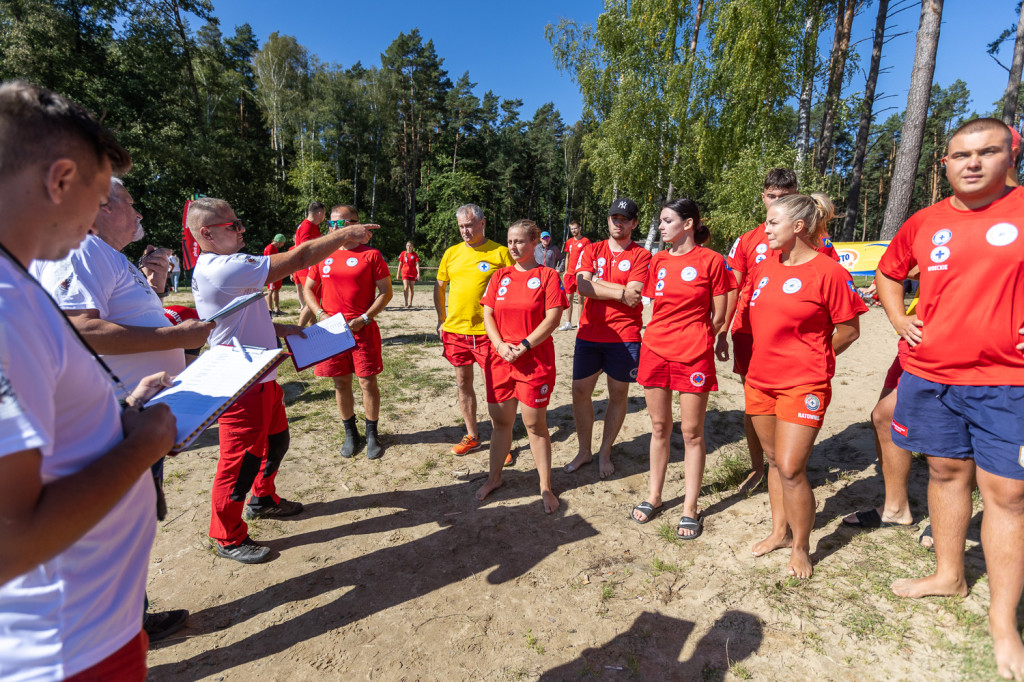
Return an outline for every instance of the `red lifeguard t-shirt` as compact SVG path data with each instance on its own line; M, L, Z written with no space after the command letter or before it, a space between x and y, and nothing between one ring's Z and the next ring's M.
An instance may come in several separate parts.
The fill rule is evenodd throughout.
M585 298L576 338L592 342L637 342L641 340L643 306L630 307L618 301L608 301ZM611 251L608 239L584 247L576 273L592 272L594 280L602 280L623 286L631 282L647 283L651 254L637 243L631 241L627 248L617 254Z
M337 250L329 257L309 270L311 279L322 284L321 304L325 312L331 315L341 312L347 320L363 314L370 308L377 295L376 280L390 278L390 272L384 259L379 250L362 245L350 250Z
M698 245L686 254L675 255L663 250L651 257L650 274L642 294L652 300L653 311L643 337L643 344L662 358L675 362L690 363L704 356L714 345L710 314L713 296L724 294L735 288L735 280L726 269L724 258L718 253Z
M916 264L920 267L920 298L915 313L923 323L922 342L910 349L903 368L915 376L946 385L1024 385L1024 356L1014 347L1024 339L1018 332L1024 322L1024 188L1018 187L988 206L977 210L957 210L949 198L912 215L896 234L879 263L881 273L901 281Z
M294 240L294 247L298 246L306 241L320 237L322 235L319 227L305 218L299 225L296 230ZM295 272L293 277L297 277L301 280L305 279L312 272L312 267L308 271L304 269Z
M403 251L398 258L399 262L399 279L416 279L417 271L416 266L420 260L417 254L414 252Z
M746 381L759 389L782 389L811 384L821 384L830 380L835 371L835 356L831 339L836 324L846 322L869 310L857 293L849 273L841 265L820 253L807 263L794 266L785 265L775 258L765 259L751 274L751 287L742 299L753 336L753 351Z
M576 271L580 256L585 248L591 244L590 240L584 236L578 239L569 237L562 250L566 253L565 264L565 272L567 276L572 276Z
M743 234L734 243L726 259L726 263L730 270L742 274L744 278L741 288L740 297L749 292L750 286L750 274L754 267L770 257L778 260L781 255L781 251L772 251L768 246L768 238L765 232L765 223L761 223L758 227ZM818 252L827 255L838 263L839 257L828 236L822 238L821 245L816 248ZM742 317L737 315L734 319L730 332L734 334L739 333L751 334L749 327L744 326Z
M280 252L277 246L272 242L266 246L263 252L263 255L268 257L276 254ZM280 279L272 284L278 284L282 281Z
M568 304L558 273L552 268L541 266L522 272L515 265L498 269L492 276L480 302L493 310L495 322L502 340L509 343L517 344L535 330L543 321L546 311L552 308L566 308ZM525 376L546 376L555 369L555 353L553 341L550 336L517 359L513 366Z

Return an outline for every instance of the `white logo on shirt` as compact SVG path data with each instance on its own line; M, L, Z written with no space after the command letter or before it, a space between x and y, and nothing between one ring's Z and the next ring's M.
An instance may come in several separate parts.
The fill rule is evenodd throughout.
M485 262L480 262L477 267L479 271L483 272L487 272L490 270L491 266L489 263Z
M629 270L631 266L631 262L628 260L623 260L618 265L618 269L623 272L625 272Z
M764 254L766 253L768 249L767 245L762 243L763 244L758 244L755 250L757 254Z
M511 280L510 277L505 276L501 279L500 283L502 286L506 286L510 284Z
M658 270L657 277L660 281L660 279L664 279L667 275L667 271L664 267Z
M346 260L346 265L350 267L355 267L358 263L358 259L354 257L351 257Z
M763 277L759 282L757 286L758 289L762 288L767 285L769 281L769 277Z
M604 266L606 263L606 259L603 257L599 257L597 260L597 264L600 266Z
M1015 241L1018 236L1018 228L1012 224L1008 223L1000 223L990 227L986 234L986 239L992 246L1005 246Z
M329 274L331 270L331 266L329 265L325 265L321 267L321 272L324 276L325 275Z
M538 289L541 283L539 278L533 277L527 281L527 287L532 290Z
M597 270L597 278L600 279L602 278L604 273L604 268L600 266Z
M941 246L949 242L952 236L950 229L942 229L933 234L932 241L934 245Z
M941 263L945 261L951 256L951 250L944 246L938 246L931 251L930 256L931 260L936 263Z
M758 255L755 259L755 264L758 264L766 259L766 256L762 254L763 255Z
M681 272L681 278L685 281L689 282L694 280L697 276L697 270L692 267L686 267Z
M508 290L506 286L503 286L499 288L498 292L497 292L499 296L504 296L507 292Z
M334 261L334 258L332 257L330 258L328 258L324 261L325 265L332 265Z
M733 258L735 256L737 249L739 245L739 239L737 239L733 244L730 251L728 255L729 258Z
M783 283L782 289L785 294L792 294L797 292L801 289L802 285L802 281L798 278L792 278Z
M756 289L753 293L751 297L751 302L755 301L759 296L762 292L762 289Z
M665 288L665 281L663 280L659 280L656 285L656 291L660 292L661 291Z

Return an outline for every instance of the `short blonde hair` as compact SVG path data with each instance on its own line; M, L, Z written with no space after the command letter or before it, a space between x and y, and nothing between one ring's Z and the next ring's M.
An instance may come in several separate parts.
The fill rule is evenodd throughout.
M226 200L208 197L202 197L189 203L186 224L189 229L193 231L198 230L205 222L208 216L219 212L225 209L231 210L231 206Z
M539 241L540 235L540 229L534 221L527 219L520 219L511 224L507 230L510 232L515 229L520 229L526 234L530 241L534 242Z
M813 242L824 236L826 230L827 222L835 216L835 208L833 203L825 193L816 192L809 196L801 194L791 194L780 197L772 204L773 208L777 207L792 221L802 220L806 227L808 238Z

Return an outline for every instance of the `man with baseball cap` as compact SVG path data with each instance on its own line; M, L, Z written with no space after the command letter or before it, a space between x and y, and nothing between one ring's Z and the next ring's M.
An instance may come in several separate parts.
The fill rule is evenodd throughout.
M267 299L268 307L272 316L280 316L286 314L281 311L279 301L280 291L282 287L283 280L278 280L267 285L269 292ZM286 242L286 238L282 233L278 233L274 237L271 243L267 245L263 251L263 255L268 257L281 252Z
M593 460L592 437L594 418L592 395L601 373L607 374L608 402L599 454L599 472L602 479L612 474L611 449L625 418L629 386L637 380L642 322L641 292L648 276L651 254L630 238L638 223L638 208L630 198L613 200L608 212L609 239L588 246L584 249L576 272L579 292L585 299L581 314L573 361L573 411L578 437L578 455L563 468L570 473Z
M560 250L552 242L551 234L546 231L542 231L540 237L540 242L535 249L535 258L538 264L555 269L559 260Z

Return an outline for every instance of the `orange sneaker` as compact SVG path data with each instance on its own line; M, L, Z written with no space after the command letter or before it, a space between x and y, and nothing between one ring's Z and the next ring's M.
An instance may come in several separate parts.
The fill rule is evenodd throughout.
M504 461L504 466L510 466L513 462L513 457L511 453L508 453Z
M474 450L480 447L480 440L466 434L459 443L452 447L451 452L456 455L465 455Z

